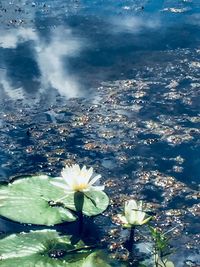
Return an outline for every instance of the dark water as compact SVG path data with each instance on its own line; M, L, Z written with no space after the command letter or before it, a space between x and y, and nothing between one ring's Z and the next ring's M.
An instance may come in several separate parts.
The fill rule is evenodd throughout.
M177 227L174 233L174 243L179 239L179 252L174 256L177 266L198 266L185 264L187 260L197 262L197 254L199 225L198 186L200 170L199 144L200 122L199 116L200 108L199 86L200 74L200 1L194 0L104 1L35 1L0 1L0 129L1 135L0 152L0 180L7 181L14 175L42 172L57 176L65 162L75 162L92 166L103 176L103 180L107 185L107 192L116 203L121 203L127 195L148 201L158 213L158 222L165 229ZM109 210L108 214L119 212L120 208L115 206ZM3 231L10 231L3 221L0 225ZM109 227L110 221L105 221L105 227Z

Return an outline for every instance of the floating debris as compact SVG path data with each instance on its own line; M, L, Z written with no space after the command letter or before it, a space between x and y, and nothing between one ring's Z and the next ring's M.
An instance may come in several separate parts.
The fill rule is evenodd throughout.
M185 8L187 7L183 8L166 8L161 11L176 13L182 13L186 12L190 10L190 8Z

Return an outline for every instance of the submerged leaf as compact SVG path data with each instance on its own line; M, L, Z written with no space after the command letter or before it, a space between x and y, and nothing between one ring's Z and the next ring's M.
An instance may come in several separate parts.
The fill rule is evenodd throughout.
M111 267L111 262L109 262L108 258L105 254L100 251L98 251L96 252L91 254L87 257L83 263L82 267ZM122 266L120 265L119 265L117 266Z
M101 267L99 266L111 267L111 265L107 262L105 257L98 251L92 253L92 250L86 250L83 244L81 249L80 244L72 245L69 236L60 236L56 231L52 230L44 230L40 231L32 231L28 233L13 234L0 240L0 267L14 267L18 266L23 267L60 267L64 266L75 267Z

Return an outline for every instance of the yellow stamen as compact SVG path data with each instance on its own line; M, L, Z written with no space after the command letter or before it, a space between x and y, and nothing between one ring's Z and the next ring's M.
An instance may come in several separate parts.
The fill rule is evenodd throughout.
M73 190L76 191L81 191L88 188L88 184L82 183L81 184L77 184L73 186Z

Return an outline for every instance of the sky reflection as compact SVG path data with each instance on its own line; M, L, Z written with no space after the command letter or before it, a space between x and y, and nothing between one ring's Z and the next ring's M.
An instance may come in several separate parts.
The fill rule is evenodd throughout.
M50 87L57 89L61 96L72 97L80 96L80 87L77 81L77 78L68 72L68 68L66 68L68 58L76 56L81 50L81 41L73 37L71 31L60 26L52 31L52 37L49 43L41 43L37 38L35 50L36 54L36 58L41 74L41 87L45 90Z
M1 77L0 82L2 90L7 96L13 99L20 99L24 97L24 94L30 93L34 81L37 81L37 88L34 88L34 92L45 92L51 89L56 89L60 95L69 98L79 96L81 95L80 85L76 76L69 73L67 64L69 58L77 56L81 51L83 45L83 41L73 36L71 30L62 26L60 26L50 31L50 37L48 41L35 30L30 28L25 28L13 29L9 31L2 31L0 39L0 48L4 50L4 56L1 64L3 64L1 71ZM31 78L25 87L20 77L14 77L16 73L15 68L18 68L21 63L21 72L27 72L26 65L27 58L31 59L33 62L29 61L31 69L37 68L36 74L25 78ZM20 54L20 46L24 46L29 50L31 50L31 54ZM7 56L14 58L15 56L15 64L11 64L8 66ZM17 79L17 83L13 81Z
M199 5L196 0L191 2L185 1L178 4L174 1L121 1L115 2L111 0L107 1L75 1L65 2L61 0L55 1L49 0L45 3L36 1L34 6L31 1L26 0L22 1L17 0L12 2L2 1L0 23L1 21L0 34L0 82L1 98L22 99L28 102L33 98L39 101L43 96L54 99L57 94L67 98L87 96L95 90L96 86L100 86L102 81L134 78L138 73L138 69L156 61L165 63L166 59L164 55L158 57L159 51L184 48L197 47L200 36L196 34L199 23Z
M117 18L113 19L111 22L113 25L113 31L117 33L123 32L136 33L137 33L143 30L152 29L159 29L157 28L161 27L161 23L159 19L159 17L150 18L135 16L128 16L121 19Z

